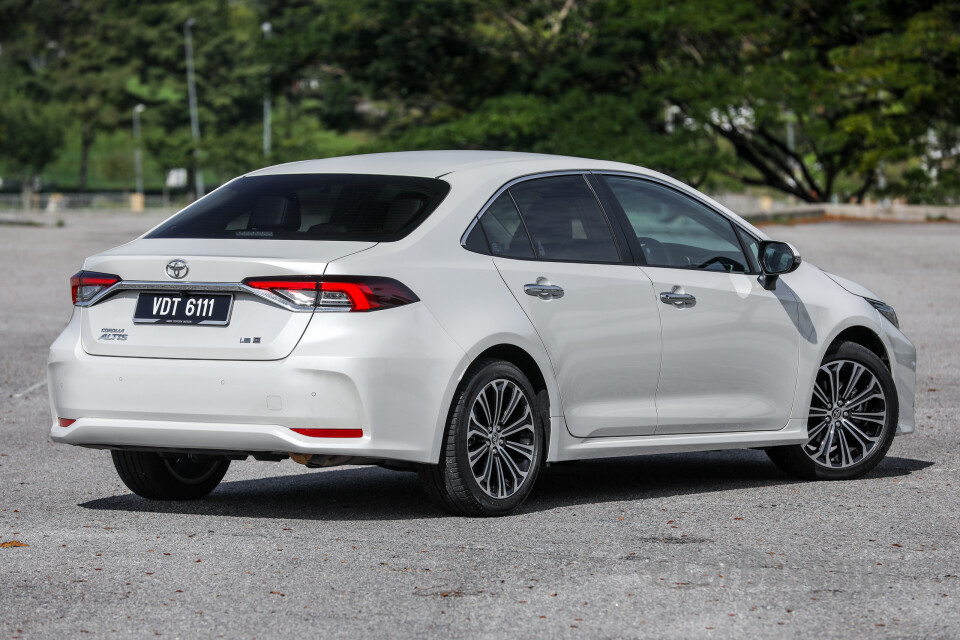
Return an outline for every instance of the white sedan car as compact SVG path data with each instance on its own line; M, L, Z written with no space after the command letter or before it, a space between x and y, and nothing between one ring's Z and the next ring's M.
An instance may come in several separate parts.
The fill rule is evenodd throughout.
M721 205L667 176L621 163L534 154L448 151L380 154L300 162L262 169L233 180L130 243L88 258L71 281L75 312L51 348L48 373L56 442L110 450L121 480L135 493L150 499L198 499L216 488L232 459L294 460L312 467L365 463L419 471L427 492L449 511L472 515L507 514L527 498L543 464L580 459L731 448L763 448L783 471L808 479L849 479L866 474L884 457L896 433L913 432L916 351L898 327L895 311L868 290L802 261L793 246L775 241Z

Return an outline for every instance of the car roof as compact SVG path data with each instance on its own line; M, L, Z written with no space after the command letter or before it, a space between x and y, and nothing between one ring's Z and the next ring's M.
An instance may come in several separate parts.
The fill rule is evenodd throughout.
M654 178L705 200L749 229L762 239L768 239L765 234L733 211L670 176L638 166L625 163L568 156L519 152L471 150L437 150L433 151L407 151L345 156L280 164L250 172L245 176L256 176L322 173L341 174L391 175L438 178L448 176L463 179L491 180L502 183L521 176L558 171L601 171L622 172Z
M523 175L534 172L572 170L599 170L622 171L652 175L656 172L623 163L566 156L517 152L448 150L444 151L409 151L347 156L295 162L272 166L249 173L249 176L318 173L372 174L414 176L435 178L451 174L468 172L481 174L485 177L494 177L502 174Z

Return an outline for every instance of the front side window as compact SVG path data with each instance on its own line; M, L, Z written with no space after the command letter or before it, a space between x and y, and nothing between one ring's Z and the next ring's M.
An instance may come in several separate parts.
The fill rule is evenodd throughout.
M375 175L302 174L243 177L225 185L185 209L148 234L146 238L189 238L390 241L397 240L408 234L433 212L449 191L448 183L432 178Z
M673 267L742 273L749 271L749 262L744 254L732 224L724 217L695 200L668 187L640 179L615 176L603 176L624 210L642 251L646 264L650 266Z
M759 241L747 232L738 226L736 230L742 242L742 246L746 248L747 256L752 272L760 272L759 255Z
M605 216L597 200L581 175L572 175L541 178L522 182L510 188L509 192L519 208L532 242L537 258L543 260L611 263L620 261L618 249Z

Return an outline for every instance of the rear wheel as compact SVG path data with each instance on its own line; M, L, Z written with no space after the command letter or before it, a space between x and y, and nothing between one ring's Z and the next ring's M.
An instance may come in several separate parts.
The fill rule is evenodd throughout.
M844 343L825 358L816 375L808 419L808 440L806 444L769 448L767 452L772 461L785 472L806 479L854 479L865 475L882 460L893 441L898 419L898 402L894 382L888 369L874 353L856 343Z
M159 500L189 500L202 498L211 492L220 483L230 465L230 460L222 457L183 455L162 455L158 453L116 450L111 451L114 465L121 479L130 490L145 498Z
M442 507L456 514L483 516L505 515L520 505L529 495L539 471L544 453L544 430L534 391L524 374L513 364L498 360L482 360L475 365L460 384L455 395L446 430L439 465L423 465L420 474L425 489Z

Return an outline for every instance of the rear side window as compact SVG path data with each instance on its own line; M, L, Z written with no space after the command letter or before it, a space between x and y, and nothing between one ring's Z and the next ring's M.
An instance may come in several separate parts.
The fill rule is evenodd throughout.
M488 241L491 255L515 258L534 258L533 250L526 229L512 200L508 193L504 193L488 207L480 219L480 223Z
M404 237L425 220L437 207L449 191L449 185L443 181L430 178L372 175L305 174L244 177L225 185L205 198L189 206L145 237L150 238L188 238L391 241Z
M533 244L537 259L544 260L615 263L620 260L618 249L604 213L592 192L581 175L540 178L523 182L510 188L510 192L518 206Z

